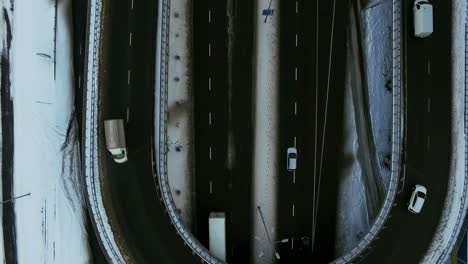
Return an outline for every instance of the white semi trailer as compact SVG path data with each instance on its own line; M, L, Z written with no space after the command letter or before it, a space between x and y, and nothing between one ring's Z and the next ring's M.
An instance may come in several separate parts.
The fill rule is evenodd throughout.
M415 37L422 38L427 37L433 33L433 8L432 4L428 1L424 0L415 0L413 4L413 11L414 31Z
M221 212L212 212L209 216L209 251L216 257L220 260L226 262L226 228L225 213Z
M124 123L123 119L113 119L109 120L105 120L104 123L106 143L106 146L108 150L112 155L115 162L120 163L124 163L128 160L127 155L127 151L125 137Z

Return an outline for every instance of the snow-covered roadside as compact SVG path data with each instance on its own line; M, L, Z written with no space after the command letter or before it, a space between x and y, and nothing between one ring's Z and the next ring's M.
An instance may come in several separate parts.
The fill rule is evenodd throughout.
M278 135L279 127L278 118L279 114L277 105L279 90L279 11L279 1L256 0L254 12L255 16L254 43L254 94L253 98L254 126L253 175L252 198L252 207L253 225L251 262L257 264L268 264L275 263L274 245L272 241L276 241L276 213L277 200L276 193L278 178ZM271 2L270 8L276 11L274 15L269 17L265 24L265 17L261 16L263 8L268 7Z
M191 24L192 20L192 0L171 1L171 13L169 39L168 102L168 110L167 143L168 148L167 159L168 173L172 196L176 205L185 224L188 229L192 230L194 190L193 171L194 154L193 121L193 95L192 50Z
M453 68L452 79L453 83L452 108L452 149L453 157L450 172L450 179L448 189L451 190L446 198L441 218L442 219L437 228L436 233L427 254L420 263L445 263L449 257L461 228L465 217L468 203L466 202L467 194L467 180L465 159L466 151L467 137L465 129L467 126L465 116L466 107L465 103L466 89L466 85L465 81L466 75L465 61L466 55L466 41L465 37L467 9L467 5L466 0L454 0L452 8L453 15L452 30L453 39L452 50L452 62Z
M390 170L384 166L382 153L387 152L391 154L392 109L391 76L392 62L391 64L392 48L391 32L392 0L388 1L370 1L357 12L357 19L353 14L350 24L348 59L345 104L345 111L344 150L348 166L342 169L342 174L340 182L340 194L336 239L336 255L340 256L348 252L359 243L363 236L367 233L378 208L382 206L378 201L377 197L365 197L373 194L367 188L377 191L376 184L371 183L370 177L379 183L383 181L387 189L390 176ZM377 152L375 157L370 156L379 162L376 176L369 168L369 164L362 161L369 160L362 153L370 148L366 145L367 139L362 135L366 129L362 119L367 117L361 108L363 97L367 97L369 102L370 127L373 138L368 138L370 142L375 142ZM360 28L363 46L361 48L356 36L358 27ZM359 61L359 49L362 49L363 61ZM359 71L359 63L363 63L364 72ZM386 80L390 80L389 87L385 88ZM352 196L356 196L356 199L347 199ZM361 90L369 94L360 94ZM360 130L361 136L357 136ZM367 91L362 89L367 87ZM357 129L360 125L362 129Z
M363 35L364 49L364 63L367 74L367 78L369 105L372 129L376 150L377 160L380 166L380 176L385 187L388 189L391 173L392 129L392 61L392 0L370 0L363 8L361 15L361 26Z
M15 114L14 195L32 194L16 201L15 206L17 233L18 263L91 263L86 229L84 205L80 183L79 148L76 135L76 124L73 120L73 74L72 61L71 0L57 1L20 0L15 2L13 17L12 70L12 92Z
M355 66L358 58L355 57L356 48L352 41L348 40L350 42L348 46L347 64L344 103L344 122L343 155L341 159L346 160L346 165L341 170L339 189L340 196L338 202L337 218L335 239L337 242L335 246L335 255L340 256L345 254L358 244L362 237L369 230L369 218L367 206L366 191L365 185L362 165L359 161L359 149L362 148L359 144L356 115L357 108L354 104L356 95L352 93L363 84L358 83L359 78L358 67ZM353 197L353 199L348 198Z

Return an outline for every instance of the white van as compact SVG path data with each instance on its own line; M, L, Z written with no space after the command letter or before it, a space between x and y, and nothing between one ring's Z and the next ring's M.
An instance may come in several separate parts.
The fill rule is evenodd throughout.
M425 0L416 0L413 5L414 30L414 36L420 38L424 38L432 34L433 30L433 7L431 3Z

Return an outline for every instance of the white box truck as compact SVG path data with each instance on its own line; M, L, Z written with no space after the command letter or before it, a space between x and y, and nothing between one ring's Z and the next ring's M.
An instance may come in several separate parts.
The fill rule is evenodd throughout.
M220 260L226 262L226 221L225 213L221 212L212 212L209 216L209 251L216 257Z
M124 123L123 119L112 119L108 120L105 120L104 123L105 132L106 146L108 150L112 155L115 162L120 163L125 163L127 160L127 150L126 146L125 137Z
M413 5L414 34L416 36L414 37L423 38L427 37L432 34L433 30L433 7L431 3L425 0L416 0Z

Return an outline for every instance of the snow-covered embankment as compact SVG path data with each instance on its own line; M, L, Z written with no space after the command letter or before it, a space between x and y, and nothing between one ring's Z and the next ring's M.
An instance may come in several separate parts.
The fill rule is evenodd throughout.
M15 116L14 121L15 138L14 143L14 196L30 193L30 195L15 201L17 233L18 263L91 263L88 245L84 205L80 177L80 169L79 148L73 111L73 86L71 0L61 1L46 1L22 0L14 1L13 22L13 37L11 57L11 85Z

